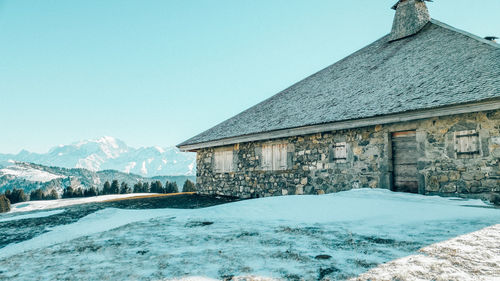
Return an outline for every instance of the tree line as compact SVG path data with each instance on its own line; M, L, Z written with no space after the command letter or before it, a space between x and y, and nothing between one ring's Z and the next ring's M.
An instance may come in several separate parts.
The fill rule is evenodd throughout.
M130 187L125 181L120 184L118 180L114 180L110 183L108 180L103 184L103 188L99 190L98 188L92 187L85 189L81 187L74 187L70 185L63 190L62 198L68 198L89 197L101 195L138 193L178 193L179 191L177 184L178 183L167 181L164 186L161 181L147 182L139 182ZM51 200L60 199L59 195L55 189L53 189L49 192L45 192L40 188L33 190L29 193L29 197L22 189L15 188L11 190L6 190L4 194L0 194L4 196L11 204L28 201L43 200ZM194 183L188 179L183 183L183 192L196 192L196 187Z

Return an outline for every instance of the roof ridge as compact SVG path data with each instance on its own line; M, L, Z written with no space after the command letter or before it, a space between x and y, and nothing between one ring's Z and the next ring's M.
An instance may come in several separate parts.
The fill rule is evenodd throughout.
M498 48L500 48L500 44L487 40L479 36L463 30L457 28L449 25L438 20L431 18L430 22L441 27L458 33L476 40L482 43Z

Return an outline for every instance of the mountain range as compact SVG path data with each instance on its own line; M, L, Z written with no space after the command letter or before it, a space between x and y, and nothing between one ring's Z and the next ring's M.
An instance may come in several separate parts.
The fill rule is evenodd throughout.
M47 166L54 166L71 169L72 168L79 168L88 170L94 172L108 170L114 170L125 173L135 174L144 177L167 176L191 176L195 175L196 157L194 153L190 153L182 152L175 147L161 148L163 147L148 147L134 148L127 145L122 141L112 137L106 136L101 138L81 141L66 145L60 145L51 149L46 153L34 153L24 150L17 154L0 154L0 166L8 166L15 162L27 162Z
M106 181L118 180L119 183L123 182L127 183L130 187L139 182L147 182L160 181L163 185L167 181L172 182L176 182L180 190L183 184L187 179L195 182L195 176L166 176L144 177L130 173L124 173L113 170L96 171L96 172L81 168L74 168L70 169L58 167L50 167L31 163L19 162L14 162L9 165L4 167L0 167L0 193L15 188L22 189L26 193L39 188L46 192L55 189L61 195L64 189L69 186L77 188L87 189L93 187L100 190Z

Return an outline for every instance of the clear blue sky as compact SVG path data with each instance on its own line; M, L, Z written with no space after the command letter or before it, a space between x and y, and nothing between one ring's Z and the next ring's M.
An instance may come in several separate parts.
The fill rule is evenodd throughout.
M207 129L276 93L303 78L329 65L390 32L394 11L389 8L396 0L362 0L354 1L322 0L134 0L0 0L0 153L16 153L23 148L37 152L45 152L52 146L105 135L117 137L135 147L154 145L171 146ZM480 36L500 35L500 0L436 0L428 5L432 17Z

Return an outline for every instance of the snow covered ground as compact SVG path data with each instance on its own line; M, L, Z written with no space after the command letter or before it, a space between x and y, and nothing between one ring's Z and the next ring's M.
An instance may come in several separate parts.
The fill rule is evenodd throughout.
M64 177L62 176L53 174L48 172L30 168L30 167L21 166L17 166L13 165L2 169L0 169L0 176L7 175L14 176L28 181L37 182L48 182L55 179Z
M425 248L421 249L419 254L406 257L381 265L352 280L357 281L372 280L370 281L395 280L483 280L500 280L500 225L496 225L443 242L434 244Z
M5 222L19 220L34 218L39 218L46 217L62 213L66 210L63 209L58 209L58 210L39 212L37 212L28 214L24 214L12 216L0 216L0 222Z
M176 209L136 210L104 209L89 215L72 224L58 226L45 233L20 243L8 245L0 250L0 280L165 280L199 276L216 279L222 279L234 276L258 276L290 280L349 279L389 261L417 254L422 247L500 223L500 210L487 205L481 201L434 197L389 192L385 190L361 189L320 196L286 196L243 201L201 209L188 210ZM496 251L482 258L496 260L500 254Z
M142 196L153 195L150 193L134 193L130 194L125 194L105 195L92 197L78 198L73 198L53 200L30 201L18 203L11 205L11 210L8 214L20 212L24 212L42 210L58 208L74 205L87 203L108 201L109 200L121 199L133 197Z

